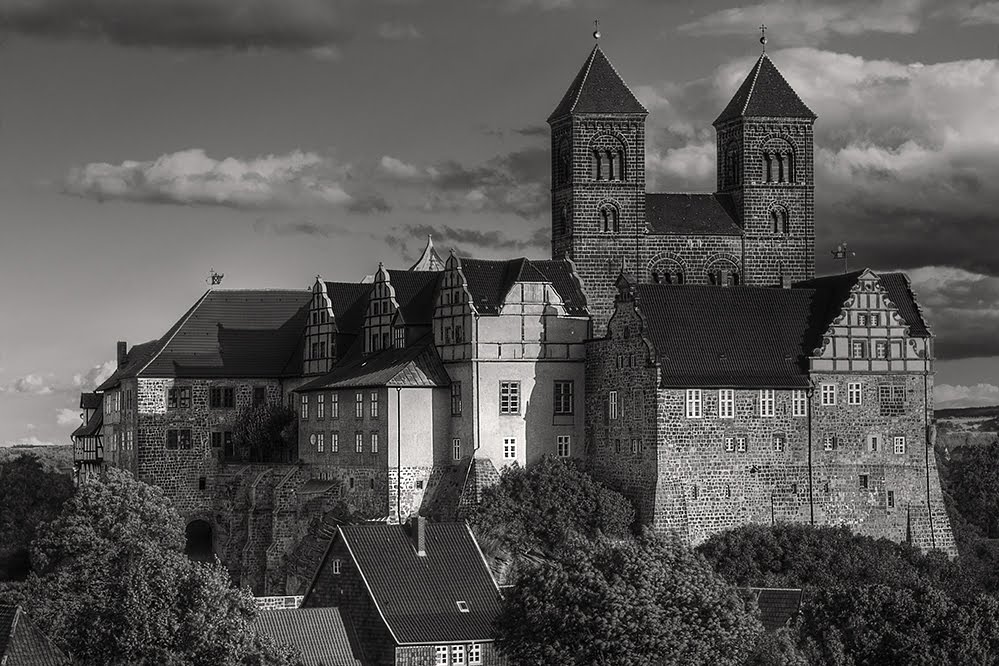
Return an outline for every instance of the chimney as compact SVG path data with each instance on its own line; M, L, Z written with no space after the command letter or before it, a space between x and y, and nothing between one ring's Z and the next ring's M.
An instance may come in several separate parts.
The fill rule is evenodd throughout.
M426 518L419 515L415 515L410 518L409 531L418 557L426 557Z
M125 365L127 357L127 342L123 341L117 341L117 368L121 368Z

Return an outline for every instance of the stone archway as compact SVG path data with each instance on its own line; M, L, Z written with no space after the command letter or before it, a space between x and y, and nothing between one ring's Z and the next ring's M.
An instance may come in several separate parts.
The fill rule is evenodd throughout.
M186 543L185 548L185 553L191 560L205 562L214 561L215 558L212 527L207 521L198 519L189 522L185 530Z

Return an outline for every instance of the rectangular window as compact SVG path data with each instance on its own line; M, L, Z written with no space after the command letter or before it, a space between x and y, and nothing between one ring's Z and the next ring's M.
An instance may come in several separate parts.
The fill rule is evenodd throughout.
M563 381L554 381L554 414L563 415L572 415L574 412L574 381Z
M363 418L363 393L357 392L355 395L355 418Z
M836 385L826 383L821 385L821 406L836 406Z
M224 454L229 457L235 456L234 439L233 432L229 431L223 431L223 438Z
M792 392L791 398L792 406L792 416L797 417L807 416L807 396L805 391L801 390L796 390Z
M369 398L369 413L371 418L377 418L379 415L379 397L377 391L371 391Z
M556 452L558 457L569 457L571 454L571 435L558 435L556 438L557 451Z
M748 445L747 436L743 435L735 436L736 444L736 448L737 452L741 453L745 453L748 449Z
M448 658L449 654L448 650L448 646L435 646L435 666L448 666Z
M880 340L875 342L875 359L887 359L889 355L888 352L888 345L887 341Z
M881 326L880 313L870 313L870 326Z
M631 438L631 454L637 454L641 452L642 448L641 444L641 440L637 438Z
M864 474L859 476L859 489L869 489L869 475Z
M259 406L265 404L267 401L266 387L261 386L253 387L253 393L252 402L254 407Z
M339 408L338 393L330 393L330 416L335 419L339 418Z
M852 382L848 384L848 404L853 406L862 405L862 383L858 382Z
M725 452L735 452L735 444L734 437L725 437Z
M211 387L209 393L209 405L211 409L230 409L235 407L235 392L233 387Z
M207 481L206 477L201 476L203 477L199 477L199 479L198 486L199 490L206 490L207 482Z
M469 646L469 666L482 666L482 646L478 643L474 643Z
M465 666L465 645L451 645L451 662L452 666Z
M500 384L500 414L520 414L520 382L512 381L502 381Z
M774 450L777 452L783 452L786 447L786 436L783 434L776 433L772 435L773 441Z
M867 342L864 340L853 340L851 344L851 356L854 358L867 358Z
M688 389L686 392L686 418L702 418L702 391L699 389Z
M301 395L301 404L300 413L301 419L305 420L309 418L309 395Z
M611 420L616 420L619 416L619 405L618 392L615 390L609 392L608 399L608 418Z
M906 450L906 438L903 436L893 436L893 449L895 454L905 454Z
M223 433L218 431L214 431L210 433L210 443L212 448L222 448L222 439Z
M373 454L377 454L379 449L379 437L378 433L374 432L370 436L370 452Z
M838 442L836 436L825 436L823 439L823 445L824 451L829 452L836 450Z
M321 453L324 452L325 444L325 433L316 433L316 446L317 452Z
M460 381L456 381L451 383L451 416L460 416L462 413L462 385Z
M879 451L881 447L880 442L880 435L876 434L869 434L868 437L868 447L871 452L875 452Z
M718 416L721 418L734 418L734 390L730 389L720 389L718 392Z
M325 394L321 393L317 395L316 416L320 420L325 418Z
M400 326L394 328L393 334L394 338L394 345L397 349L401 349L405 348L405 328Z
M339 445L339 432L331 432L331 439L330 445L331 452L338 453Z
M363 453L363 433L359 432L355 432L355 453Z
M179 448L184 449L192 449L193 445L192 430L188 429L180 429L178 438L179 442Z
M857 322L858 326L868 326L868 317L867 313L857 313Z
M894 491L888 490L886 493L886 503L888 508L894 508L895 504L895 496Z
M460 438L452 438L452 454L454 460L460 460L461 456L461 442Z
M342 560L337 558L332 560L332 564L331 568L334 575L340 575L342 572Z
M191 408L191 387L176 387L168 389L167 396L167 406L169 409L180 408Z
M516 458L516 438L504 438L503 442L503 446L504 458L509 460Z
M759 392L760 412L760 417L774 417L776 412L775 405L775 390L764 389Z

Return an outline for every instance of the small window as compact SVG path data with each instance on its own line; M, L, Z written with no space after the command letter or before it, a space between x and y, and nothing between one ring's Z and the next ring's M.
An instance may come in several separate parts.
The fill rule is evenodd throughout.
M701 418L703 414L702 409L702 391L699 389L688 389L686 392L686 418Z
M857 313L857 325L862 327L866 327L869 323L868 314L866 313Z
M609 391L608 400L608 418L611 420L615 420L619 418L619 400L618 391L614 390Z
M906 438L903 436L893 436L893 449L895 454L905 454L906 450Z
M266 404L267 400L266 387L261 386L253 387L253 396L252 398L253 406L258 406Z
M355 453L363 453L363 433L357 432L355 434Z
M305 420L309 418L309 395L301 395L301 407L300 411L301 419Z
M451 666L466 666L465 657L465 645L451 645Z
M762 389L759 394L760 410L760 417L774 417L776 412L775 407L776 402L774 390Z
M516 438L504 438L503 445L504 459L511 460L516 458Z
M325 433L316 433L316 448L318 453L324 452L325 444Z
M167 392L167 409L187 408L191 407L191 387L176 387L174 388L169 388ZM119 394L115 393L115 399Z
M888 346L888 342L886 341L880 340L875 342L875 359L886 359L889 357Z
M325 395L321 393L317 394L316 417L320 420L325 418Z
M330 447L330 451L334 453L338 452L339 446L339 432L332 432L331 434Z
M201 492L202 491L206 490L207 484L206 477L202 476L198 478L198 488Z
M468 656L469 658L469 666L482 666L482 646L478 643L474 643L469 646Z
M372 432L370 435L370 452L373 454L377 454L379 450L379 434L376 432Z
M451 383L451 416L460 416L462 413L462 386L460 381L456 381Z
M375 482L374 478L370 478L369 481L369 489L374 490L375 486Z
M888 508L895 508L895 492L889 489L886 493L886 503Z
M691 496L694 500L698 499L699 495L699 489L698 485L693 485L691 491Z
M500 384L500 414L511 415L515 415L520 413L520 382L512 381L502 381Z
M719 403L718 416L721 418L734 418L734 390L730 389L720 389L718 392L718 399Z
M870 313L870 324L873 328L881 325L880 313Z
M823 439L823 445L824 451L829 452L836 450L838 447L838 441L836 436L825 436Z
M353 477L348 478L348 486L350 490L353 490L355 486L355 481Z
M363 393L357 392L355 395L355 418L363 418L364 408L364 404Z
M863 475L859 475L859 489L865 490L869 488L869 475L865 474L861 474Z
M725 452L735 452L735 437L725 437Z
M621 440L619 439L615 439L614 442L614 449L615 453L620 454L621 452Z
M851 354L853 358L867 358L867 341L863 340L853 340L851 344Z
M393 343L397 349L401 349L405 348L405 343L406 339L404 327L395 327L393 333L394 338Z
M466 601L456 601L456 604L460 612L466 613L470 612L469 606Z
M449 651L448 646L435 646L435 666L448 666L449 662Z
M222 448L222 437L223 433L219 431L214 431L210 433L210 443L212 448Z
M870 434L867 439L868 441L868 449L872 452L876 452L880 450L881 446L881 436L878 434Z
M736 452L743 453L747 452L748 446L748 440L747 436L743 435L735 436L736 442Z
M635 438L631 438L631 454L640 454L643 448L642 446L641 439Z
M775 433L772 437L774 450L777 452L783 452L786 447L786 435L779 433Z
M801 390L796 390L792 392L791 398L792 408L792 416L797 417L807 416L807 396L805 391Z
M454 460L460 460L461 456L461 442L460 438L452 438L452 454Z
M848 404L852 406L857 406L862 404L862 383L858 382L852 382L848 384Z
M836 406L836 384L821 384L821 406Z
M379 415L379 395L375 390L370 393L369 413L371 418L377 418Z
M336 575L340 575L342 572L342 560L338 558L332 560L331 565L332 574Z
M330 416L335 419L339 417L339 408L338 393L330 393Z
M571 435L558 435L556 438L556 452L558 457L570 457L571 453Z
M554 414L563 415L572 415L574 412L574 382L570 380L560 380L554 382Z

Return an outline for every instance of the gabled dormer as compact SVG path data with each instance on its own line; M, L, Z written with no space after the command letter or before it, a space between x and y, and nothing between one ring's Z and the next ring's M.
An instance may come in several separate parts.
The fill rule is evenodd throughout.
M380 263L373 279L373 286L369 299L362 332L365 354L371 354L393 347L404 347L406 340L406 325L391 280L390 272Z
M318 274L312 289L312 298L310 302L308 322L306 328L303 352L303 374L307 376L324 374L330 371L337 359L337 337L338 329L331 300L328 293L327 283Z

